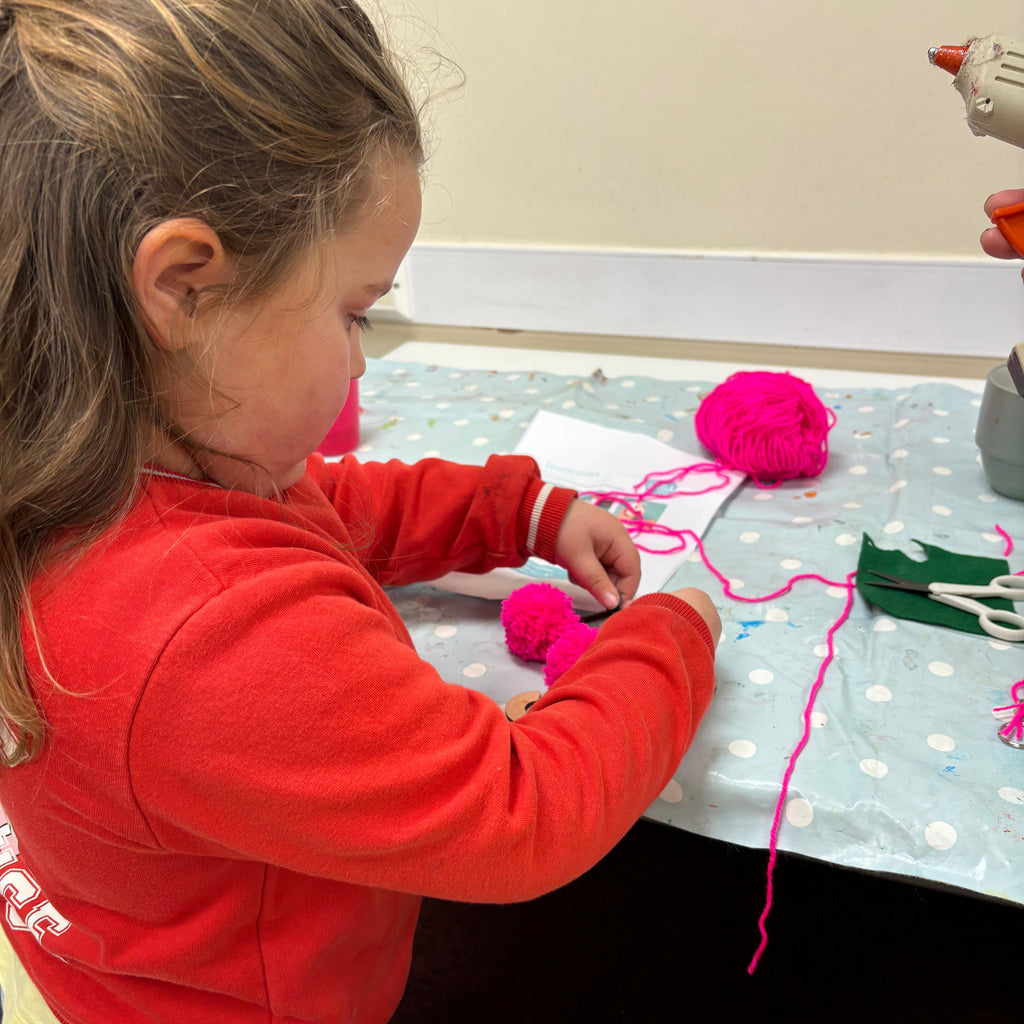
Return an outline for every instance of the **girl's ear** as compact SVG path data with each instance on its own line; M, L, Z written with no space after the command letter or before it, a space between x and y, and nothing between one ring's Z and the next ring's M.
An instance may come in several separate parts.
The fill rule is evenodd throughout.
M134 294L149 327L154 342L159 348L169 351L184 347L194 334L181 329L183 323L193 313L195 296L206 287L229 284L233 276L233 264L212 228L199 219L178 218L162 222L147 233L140 243L133 260L132 279Z

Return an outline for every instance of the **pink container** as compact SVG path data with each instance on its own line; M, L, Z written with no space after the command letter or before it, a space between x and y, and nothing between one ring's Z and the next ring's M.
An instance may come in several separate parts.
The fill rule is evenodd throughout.
M347 400L337 420L317 450L325 456L338 456L352 451L359 445L360 437L359 414L360 414L358 381L354 379L350 381Z

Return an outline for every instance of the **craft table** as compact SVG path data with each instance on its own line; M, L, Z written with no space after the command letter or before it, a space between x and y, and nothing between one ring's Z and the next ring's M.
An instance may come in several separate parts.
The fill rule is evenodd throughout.
M1024 753L1000 742L991 708L1009 703L1010 686L1024 675L1024 659L1016 645L885 616L855 595L849 620L835 633L835 653L814 708L811 737L792 776L778 848L836 864L898 875L1024 904ZM836 414L827 467L818 479L792 481L770 491L744 483L703 535L708 557L744 596L775 592L797 573L815 573L839 582L855 569L862 536L913 555L915 539L967 554L1002 556L1006 545L995 524L1024 545L1024 506L989 491L973 439L982 383L794 369ZM513 448L535 410L546 409L619 429L643 432L690 453L703 453L693 431L693 415L702 396L738 367L732 365L410 343L369 364L362 386L362 458L414 460L431 454L473 463ZM807 580L770 603L732 602L698 557L690 556L666 589L699 585L715 597L725 627L717 656L718 692L689 753L647 816L697 834L751 847L766 847L786 764L803 731L803 711L825 652L826 634L842 612L847 590ZM539 666L520 663L505 649L497 604L420 585L391 591L419 651L445 678L481 690L500 703L525 690L543 688ZM1023 549L1008 556L1011 572L1024 567Z

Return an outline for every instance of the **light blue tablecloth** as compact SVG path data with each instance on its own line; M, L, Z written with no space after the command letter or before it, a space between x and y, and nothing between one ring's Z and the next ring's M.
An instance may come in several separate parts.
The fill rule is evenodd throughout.
M850 867L900 874L1024 903L1024 754L1001 743L991 708L1009 703L1009 687L1024 675L1021 648L958 632L885 617L856 596L850 618L836 634L836 654L815 705L811 737L792 778L779 848ZM949 384L922 384L902 390L820 390L818 395L836 414L827 469L818 479L793 481L768 492L745 483L713 522L704 538L709 559L747 596L774 592L796 573L812 572L840 582L854 568L865 531L881 546L915 552L915 538L961 553L1001 556L1006 545L995 523L1024 545L1024 505L995 495L986 485L973 440L979 397ZM648 816L696 833L754 847L766 847L786 764L803 731L802 713L823 658L826 633L842 612L847 591L811 581L768 603L742 604L722 596L720 585L698 560L686 562L669 586L699 585L717 598L725 629L718 655L718 693L691 750ZM417 459L430 454L472 463L512 449L535 410L542 408L620 429L640 431L691 453L703 451L693 433L693 412L718 381L682 383L641 378L568 377L537 373L498 373L371 361L360 390L363 406L361 459ZM420 652L447 679L481 690L500 703L525 690L543 688L539 666L521 664L505 649L497 604L417 586L391 592ZM1009 556L1011 571L1024 567L1024 547Z

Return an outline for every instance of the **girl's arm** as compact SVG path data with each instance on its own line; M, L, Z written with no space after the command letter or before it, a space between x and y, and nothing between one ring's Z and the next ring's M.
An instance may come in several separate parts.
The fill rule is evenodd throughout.
M570 881L593 864L619 840L668 783L708 706L713 688L713 637L696 609L671 595L644 596L609 620L586 653L519 722L510 724L494 701L479 692L446 683L401 638L387 614L349 596L345 571L318 564L312 573L289 557L278 571L261 573L211 599L183 625L158 661L136 715L129 750L133 791L154 837L168 850L204 855L239 856L352 883L459 900L502 902L530 898Z

